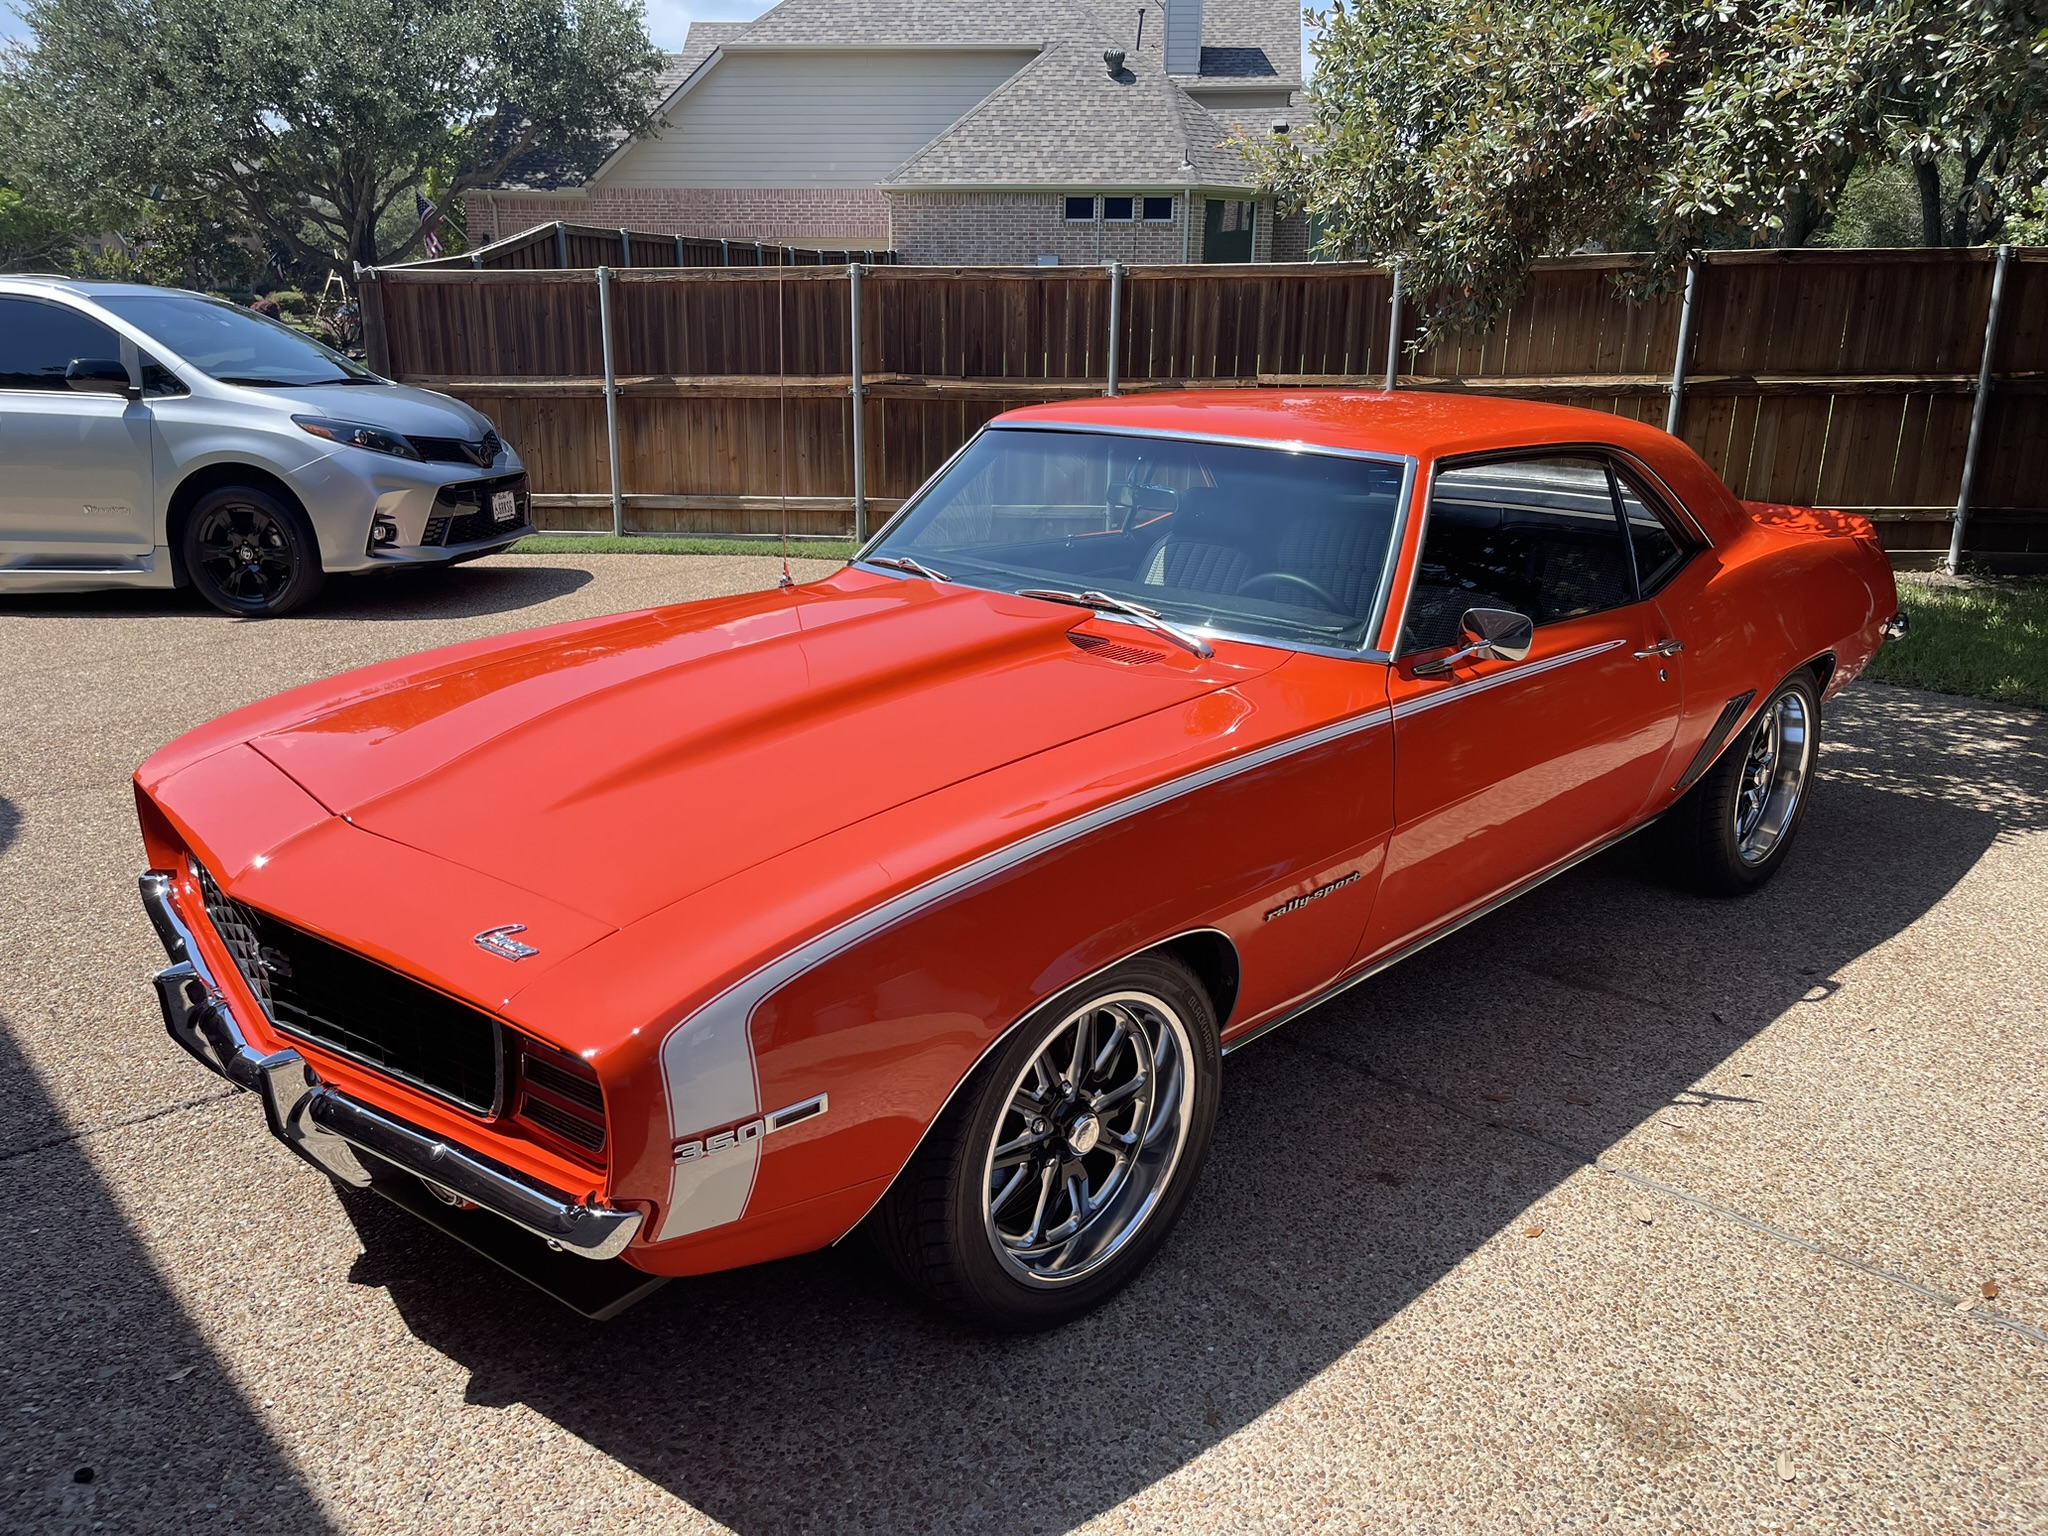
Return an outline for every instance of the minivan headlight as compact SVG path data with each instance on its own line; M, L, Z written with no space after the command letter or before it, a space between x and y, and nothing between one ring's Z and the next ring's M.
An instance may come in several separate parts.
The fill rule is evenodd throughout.
M345 445L414 460L422 457L405 437L371 425L311 416L294 416L293 420L301 429L311 435Z

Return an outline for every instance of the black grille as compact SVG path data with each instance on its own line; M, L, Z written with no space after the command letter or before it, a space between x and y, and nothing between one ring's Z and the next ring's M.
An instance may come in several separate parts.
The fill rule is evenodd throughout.
M563 1138L594 1152L603 1150L605 1139L603 1126L592 1124L539 1098L529 1095L524 1098L520 1111L521 1117Z
M272 1023L284 1034L306 1039L474 1111L493 1114L499 1103L500 1026L494 1018L407 977L226 897L202 868L197 873L209 915Z
M469 463L485 469L495 462L502 445L495 431L488 431L482 439L473 442L454 438L410 436L408 440L424 461L434 462Z
M490 480L461 483L440 488L431 513L423 529L421 544L429 546L459 546L514 533L530 522L530 505L525 476L515 475ZM490 504L493 493L510 490L515 497L516 517L511 523L499 522L493 517Z

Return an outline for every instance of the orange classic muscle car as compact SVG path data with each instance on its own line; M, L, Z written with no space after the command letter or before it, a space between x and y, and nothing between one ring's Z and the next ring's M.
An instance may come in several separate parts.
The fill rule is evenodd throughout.
M173 962L156 980L170 1036L211 1069L258 1094L274 1135L337 1182L379 1189L599 1316L656 1282L820 1249L864 1226L914 1286L982 1325L1023 1330L1073 1318L1133 1278L1169 1233L1205 1161L1226 1053L1640 828L1674 876L1716 893L1753 891L1788 857L1812 780L1822 704L1904 628L1886 558L1859 518L1738 502L1685 445L1635 421L1571 409L1420 393L1230 391L1054 403L993 419L841 572L818 582L481 640L361 670L241 709L166 746L137 771L148 910Z

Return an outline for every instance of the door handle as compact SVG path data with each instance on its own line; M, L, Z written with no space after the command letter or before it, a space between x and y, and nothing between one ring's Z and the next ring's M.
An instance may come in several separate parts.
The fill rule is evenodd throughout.
M1683 643L1675 639L1663 639L1646 648L1637 650L1632 653L1635 658L1642 659L1654 656L1660 657L1674 655L1684 651Z

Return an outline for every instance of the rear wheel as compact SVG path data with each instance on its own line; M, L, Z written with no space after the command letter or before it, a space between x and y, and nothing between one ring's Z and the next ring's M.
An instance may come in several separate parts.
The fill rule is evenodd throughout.
M1142 957L1124 963L1032 1015L977 1073L938 1122L876 1212L876 1233L893 1266L920 1291L973 1323L1006 1331L1033 1331L1063 1324L1100 1305L1144 1269L1184 1207L1209 1148L1220 1085L1220 1054L1214 1008L1195 977L1171 959Z
M1681 881L1709 894L1739 895L1761 888L1783 863L1803 818L1817 756L1820 718L1819 703L1813 679L1804 672L1781 685L1757 712L1747 728L1659 824L1657 841Z
M312 528L298 508L263 488L239 485L222 487L204 495L192 509L184 524L181 553L187 574L202 597L221 611L241 617L275 617L300 608L320 590L324 577Z

